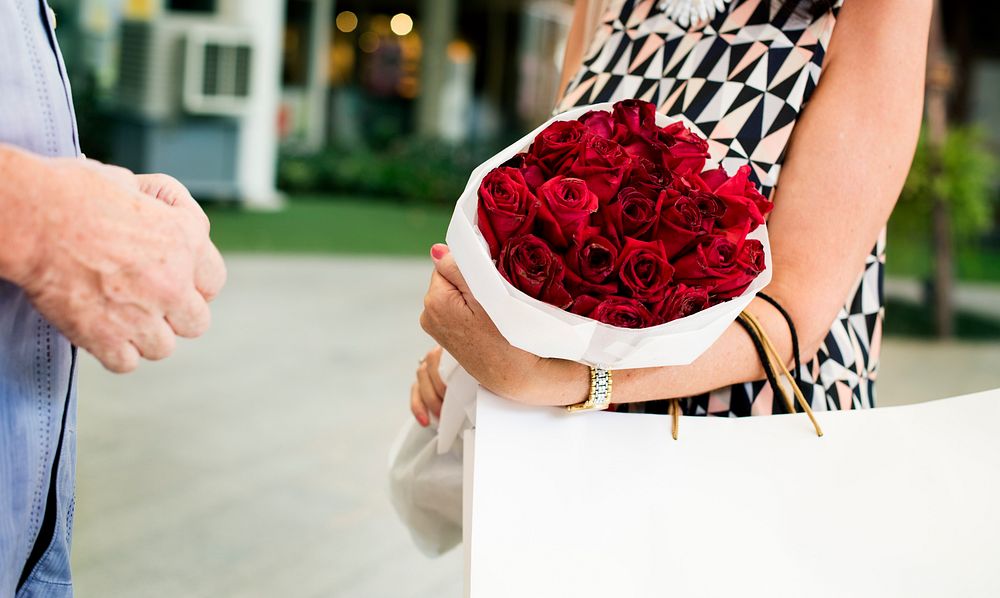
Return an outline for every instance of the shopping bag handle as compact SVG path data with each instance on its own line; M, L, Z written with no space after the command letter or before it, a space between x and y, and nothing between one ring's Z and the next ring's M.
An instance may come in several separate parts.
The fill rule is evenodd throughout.
M808 402L805 398L770 339L756 317L745 309L739 316L737 321L741 324L751 338L763 366L767 379L774 391L782 398L789 413L796 413L793 401L786 387L780 383L782 377L787 381L795 400L810 419L818 437L823 437L823 432ZM672 420L672 436L676 440L679 434L680 399L672 399L669 405L669 410Z
M751 337L754 343L770 383L774 389L783 399L789 413L795 413L795 408L787 389L781 383L781 376L787 382L796 401L812 422L818 437L824 436L822 430L813 413L809 403L806 399L787 368L784 361L776 349L757 318L746 309L739 316L738 320Z

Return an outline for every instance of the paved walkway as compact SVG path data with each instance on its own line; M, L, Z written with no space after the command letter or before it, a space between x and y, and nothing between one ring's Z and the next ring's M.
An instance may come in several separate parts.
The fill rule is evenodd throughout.
M458 551L436 561L425 560L413 547L386 500L386 451L407 416L407 389L418 357L430 343L416 323L430 266L422 260L229 257L230 284L215 306L213 330L202 340L183 343L170 361L144 365L138 373L123 378L104 373L90 357L83 359L78 440L80 453L74 565L80 598L216 598L233 597L458 598L461 594L461 557ZM882 404L905 403L1000 386L1000 343L969 345L886 341L881 389ZM925 367L931 358L943 367Z
M959 308L1000 319L1000 285L987 283L962 283L956 286L954 301ZM901 278L891 278L886 280L885 290L888 295L914 302L923 302L924 295L923 282L917 279Z

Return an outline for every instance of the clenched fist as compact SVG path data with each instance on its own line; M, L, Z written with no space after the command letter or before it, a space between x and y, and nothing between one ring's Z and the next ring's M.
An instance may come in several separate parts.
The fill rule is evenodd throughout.
M209 238L209 220L179 182L164 175L135 175L126 170L86 160L42 158L9 148L0 148L0 168L7 177L1 194L20 189L19 197L4 197L5 210L20 224L5 243L0 260L0 275L21 286L37 309L72 342L92 353L110 370L124 373L137 367L140 357L152 360L165 358L174 350L176 336L193 337L203 334L210 324L209 303L225 283L226 273L221 256Z

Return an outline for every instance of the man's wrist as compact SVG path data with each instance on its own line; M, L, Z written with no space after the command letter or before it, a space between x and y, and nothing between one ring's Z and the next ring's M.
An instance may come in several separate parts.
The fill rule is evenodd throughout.
M0 277L22 286L31 275L39 258L39 241L44 223L43 209L46 198L40 191L50 174L42 158L12 146L0 144L0 243Z

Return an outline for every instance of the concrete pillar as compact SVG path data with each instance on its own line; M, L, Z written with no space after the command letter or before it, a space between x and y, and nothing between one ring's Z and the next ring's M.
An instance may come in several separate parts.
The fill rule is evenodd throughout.
M448 73L447 56L447 46L455 37L457 9L457 0L421 0L420 29L423 46L421 68L420 91L417 100L417 130L422 135L430 137L440 137L443 110L442 95Z
M237 181L241 199L248 208L273 209L281 206L281 195L276 188L278 138L277 123L280 103L281 69L285 16L285 0L255 0L251 2L239 0L220 0L220 13L247 27L255 37L255 50L251 69L251 105L241 120L240 137L238 149Z
M331 24L334 6L333 0L313 0L311 14L309 72L307 85L308 127L305 140L307 148L318 151L325 143L327 126L329 59L331 36Z
M446 77L439 96L441 114L448 116L439 120L437 134L442 139L456 144L466 142L473 128L472 115L473 93L475 66L475 57L470 47L463 42L455 42L451 45L446 64Z

